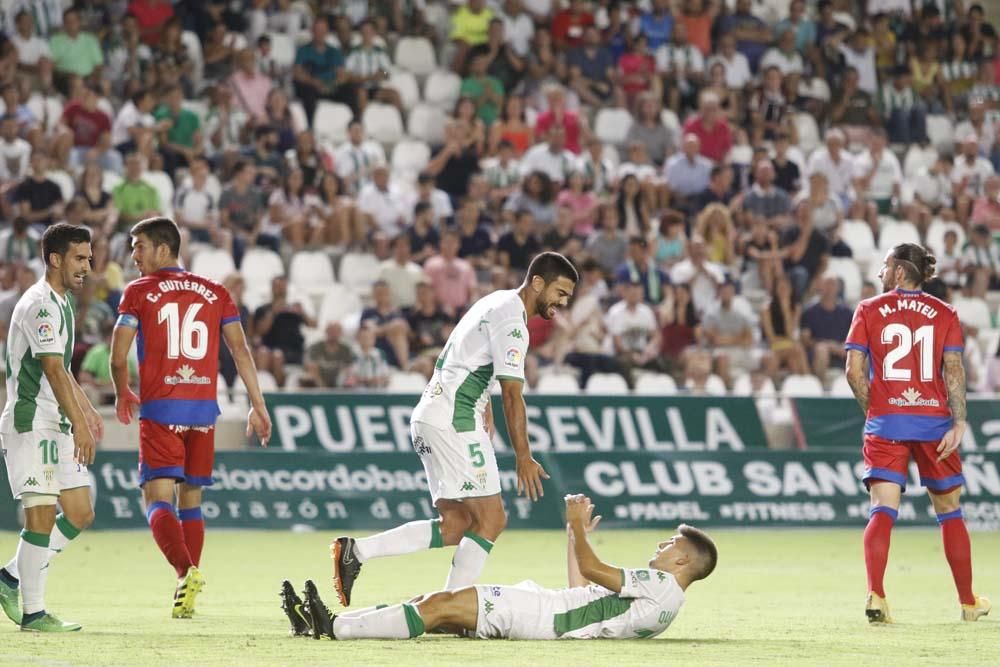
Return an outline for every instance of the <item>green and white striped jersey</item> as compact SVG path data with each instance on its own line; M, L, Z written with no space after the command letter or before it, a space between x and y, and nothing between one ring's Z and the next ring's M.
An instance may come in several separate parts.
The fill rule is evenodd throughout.
M393 65L384 50L377 46L367 48L360 46L351 51L345 62L345 68L354 75L365 77L371 76L380 71L389 71Z
M516 290L500 290L483 297L468 310L453 330L436 365L436 369L410 419L440 428L452 427L459 433L483 430L483 413L495 379L524 380L524 364L529 342L525 307Z
M0 419L0 433L25 433L40 429L58 429L67 434L71 432L70 423L57 401L50 385L42 370L40 356L61 356L66 368L70 368L74 344L75 319L73 298L68 292L65 297L59 296L44 278L27 290L18 301L13 312L7 339L6 360L6 378L7 400Z

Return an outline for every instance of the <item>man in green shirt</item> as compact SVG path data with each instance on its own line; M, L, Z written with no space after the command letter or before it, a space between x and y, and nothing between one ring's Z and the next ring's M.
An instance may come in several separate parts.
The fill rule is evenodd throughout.
M74 7L65 11L63 17L63 31L50 38L49 47L56 72L66 75L77 75L86 79L96 72L96 79L100 78L100 68L104 62L103 54L97 38L91 33L81 31L81 23L78 11Z
M488 128L497 118L504 99L504 89L500 80L486 73L490 60L488 52L477 50L474 55L470 66L469 76L463 80L461 87L461 95L469 97L475 102L477 109L477 115Z
M169 126L165 123L159 131L159 139L160 151L164 160L164 170L172 176L177 168L189 166L194 159L202 154L203 139L198 116L190 110L183 108L183 92L179 83L167 88L162 103L152 112L157 121L170 120Z
M116 232L127 231L134 224L143 219L160 215L160 204L158 191L141 178L145 169L144 158L138 153L131 153L126 159L125 179L113 189L112 194L113 203L119 212L118 222L116 226Z
M81 364L79 376L79 384L93 404L114 404L114 392L111 380L110 367L111 348L110 344L111 336L114 326L113 320L102 328L103 340L92 346L85 354ZM135 382L138 378L138 374L136 360L130 354L128 361L130 379Z

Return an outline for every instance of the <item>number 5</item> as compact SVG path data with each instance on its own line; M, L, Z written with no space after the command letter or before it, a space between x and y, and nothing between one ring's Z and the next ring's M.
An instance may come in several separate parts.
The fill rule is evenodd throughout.
M482 444L478 443L471 443L469 446L469 453L472 464L476 468L485 466L485 457L480 448Z

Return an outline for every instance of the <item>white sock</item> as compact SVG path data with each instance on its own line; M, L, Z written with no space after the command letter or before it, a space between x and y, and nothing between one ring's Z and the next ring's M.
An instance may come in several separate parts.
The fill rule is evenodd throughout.
M479 577L484 567L489 554L493 547L493 543L467 530L456 549L446 584L445 590L454 590L475 584Z
M348 616L338 615L334 622L334 634L337 640L365 639L406 639L416 637L424 633L425 629L424 623L414 605L402 604L392 606L360 616Z
M20 587L24 614L30 614L44 610L44 592L45 580L42 574L43 567L47 564L49 556L49 536L22 530L17 552L17 568L20 575Z
M386 608L390 605L384 604L377 605L337 614L337 618L354 618Z
M49 558L50 559L62 551L81 531L74 526L63 514L59 514L55 524L50 534L49 547L50 551ZM19 572L17 564L17 555L15 554L14 558L3 567L14 579L19 579ZM47 574L47 566L42 572Z
M432 548L439 548L443 546L440 530L440 520L425 520L410 522L384 532L364 538L356 539L354 553L361 563L371 559L405 554Z

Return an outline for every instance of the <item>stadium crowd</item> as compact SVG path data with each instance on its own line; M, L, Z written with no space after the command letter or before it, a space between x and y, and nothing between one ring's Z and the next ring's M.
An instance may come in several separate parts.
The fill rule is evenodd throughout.
M18 296L40 276L37 236L57 220L89 226L95 235L93 277L79 296L76 371L92 392L108 393L108 341L122 287L134 276L126 230L154 213L172 215L183 229L185 266L224 282L239 304L266 387L384 387L419 390L462 310L485 292L517 286L533 254L546 248L564 252L582 276L570 308L552 321L531 320L528 384L538 389L672 390L674 385L693 393L842 392L843 344L856 302L881 290L876 278L885 251L899 241L924 242L938 257L941 293L956 305L966 328L969 386L985 392L1000 386L1000 296L1000 64L996 32L979 5L953 0L790 0L635 0L467 0L226 0L12 0L3 4L0 50L0 317L3 336ZM222 375L233 384L236 368L224 358Z

